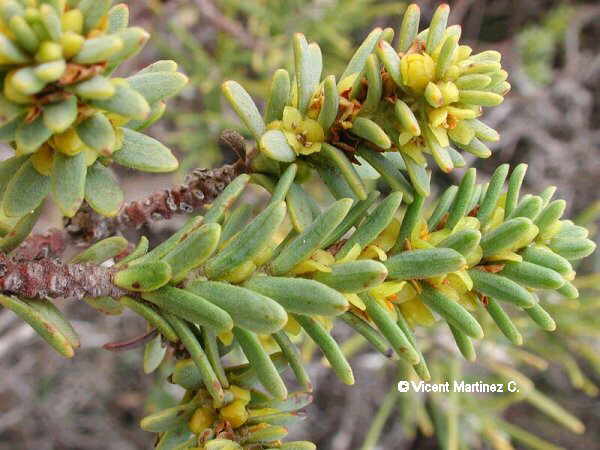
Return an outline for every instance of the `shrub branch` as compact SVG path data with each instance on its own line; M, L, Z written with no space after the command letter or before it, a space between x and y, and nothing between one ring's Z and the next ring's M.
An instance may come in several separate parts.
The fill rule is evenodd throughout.
M36 261L17 261L3 254L0 254L0 292L17 295L21 297L32 298L62 298L80 300L86 297L102 297L107 296L115 298L125 295L125 291L115 286L112 281L114 270L91 264L67 264L59 260L47 259Z

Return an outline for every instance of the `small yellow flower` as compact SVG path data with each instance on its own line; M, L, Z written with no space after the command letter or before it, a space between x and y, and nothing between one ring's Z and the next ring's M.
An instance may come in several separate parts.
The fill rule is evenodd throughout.
M245 404L249 403L251 399L251 394L249 390L247 390L235 385L231 385L229 389L232 393L233 394L235 399L240 401Z
M410 88L415 94L422 94L430 81L434 78L435 72L435 64L432 58L427 54L420 54L412 53L404 56L401 60L401 69L402 79L406 86Z
M288 142L297 154L302 155L307 155L321 151L321 145L325 139L325 135L323 129L317 121L307 117L303 117L299 110L290 106L286 106L283 113L283 119L281 123L282 130L286 136Z
M199 434L203 432L207 428L211 427L214 422L215 418L214 410L209 407L203 407L197 409L192 416L188 423L189 428L191 432L195 434Z
M332 272L330 266L336 262L332 254L324 250L319 249L312 253L310 258L296 265L292 270L292 274L299 275L317 272Z
M387 261L387 254L394 246L397 240L401 226L401 222L394 218L391 223L379 234L377 238L370 243L363 251L359 257L359 259L372 259L376 258L382 261Z
M224 407L219 411L219 414L222 419L228 421L233 428L237 428L244 424L248 419L248 413L246 409L245 404L243 400L235 400L235 401Z
M404 317L406 318L410 325L415 325L430 326L435 323L435 319L431 312L419 298L414 299L398 305Z

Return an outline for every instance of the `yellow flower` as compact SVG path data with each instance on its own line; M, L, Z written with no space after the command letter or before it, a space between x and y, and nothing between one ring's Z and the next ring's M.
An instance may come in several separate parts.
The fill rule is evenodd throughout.
M427 54L417 54L413 53L404 56L401 60L401 73L404 84L417 94L422 94L430 81L434 78L435 70L435 64L432 58Z
M435 319L431 312L419 298L414 299L398 305L404 317L406 318L410 325L415 325L430 326L435 323Z
M280 124L289 144L298 155L307 155L321 151L321 145L325 139L325 135L323 129L317 121L307 117L303 117L299 110L290 106L286 106L283 113L283 119Z
M377 258L381 261L387 261L387 254L394 246L399 235L401 224L397 219L393 219L391 223L387 226L385 230L381 232L379 236L368 245L363 251L359 257L359 259L373 259Z
M246 409L246 403L241 400L235 400L235 401L226 406L219 411L220 417L230 423L233 428L238 428L246 422L248 418L248 413Z
M203 407L197 409L189 420L188 425L191 432L195 434L200 434L206 429L212 426L216 418L215 414L213 409L208 407Z
M292 273L295 275L300 275L317 272L332 272L330 266L335 263L335 259L332 254L324 250L318 249L312 254L310 258L300 263L293 268Z

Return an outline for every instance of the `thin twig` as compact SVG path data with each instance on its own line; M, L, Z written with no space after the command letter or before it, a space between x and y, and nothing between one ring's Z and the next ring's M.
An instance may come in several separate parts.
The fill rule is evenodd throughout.
M131 350L142 346L151 340L158 335L158 330L153 329L139 336L126 340L127 341L112 342L104 344L103 347L106 350L114 352L119 352Z

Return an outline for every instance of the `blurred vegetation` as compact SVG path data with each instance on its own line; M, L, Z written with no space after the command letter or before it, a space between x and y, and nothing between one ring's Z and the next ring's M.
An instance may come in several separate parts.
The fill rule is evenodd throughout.
M517 48L520 58L521 67L525 74L537 85L546 85L552 81L555 60L564 42L565 34L574 12L573 7L567 4L561 4L546 13L541 19L540 23L526 26L517 36Z

